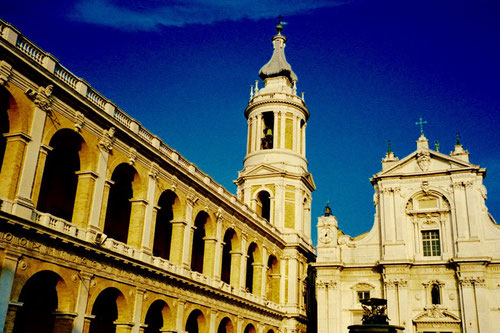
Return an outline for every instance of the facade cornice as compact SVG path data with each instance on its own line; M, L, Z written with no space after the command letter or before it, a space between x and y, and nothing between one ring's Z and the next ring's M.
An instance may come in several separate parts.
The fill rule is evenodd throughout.
M268 104L284 104L295 107L300 110L305 114L306 118L306 120L309 118L310 114L304 102L304 105L300 105L300 104L289 100L279 99L269 98L271 99L261 100L263 101L254 102L250 101L247 107L244 112L245 117L248 119L248 117L252 110L260 106Z

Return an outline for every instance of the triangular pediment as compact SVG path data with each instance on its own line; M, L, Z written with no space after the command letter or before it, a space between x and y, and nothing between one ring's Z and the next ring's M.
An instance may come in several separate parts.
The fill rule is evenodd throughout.
M251 176L266 175L283 172L283 171L275 167L268 165L259 165L250 169L245 172L244 173L245 176Z
M439 306L432 306L427 308L422 312L416 316L413 320L416 323L423 323L427 322L440 323L448 322L446 323L459 323L461 318L456 315Z
M432 173L442 171L456 170L460 169L479 168L478 166L472 164L453 157L451 156L427 149L422 149L414 152L403 159L398 161L395 161L394 164L387 169L382 171L375 175L376 177L398 175L414 174L419 173L423 174L428 173Z

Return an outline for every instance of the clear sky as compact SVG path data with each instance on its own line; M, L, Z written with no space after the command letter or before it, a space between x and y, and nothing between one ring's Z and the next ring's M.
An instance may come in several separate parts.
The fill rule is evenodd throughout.
M247 131L243 113L249 98L250 86L258 77L258 71L270 58L272 51L271 38L275 33L276 18L280 13L288 23L282 33L288 38L286 57L298 77L298 92L303 92L311 115L307 128L307 158L318 189L313 195L312 219L320 215L328 199L343 231L353 236L369 230L374 222L373 189L368 179L379 170L390 138L393 151L401 159L415 150L419 131L415 123L421 115L428 122L424 133L431 143L438 139L443 154L452 151L457 130L473 164L487 168L488 208L494 217L500 218L500 1L454 0L263 1L203 0L174 1L160 0L140 1L96 0L22 1L2 2L0 17L11 23L44 50L53 54L65 67L88 82L101 93L233 193L237 190L232 182L242 168Z

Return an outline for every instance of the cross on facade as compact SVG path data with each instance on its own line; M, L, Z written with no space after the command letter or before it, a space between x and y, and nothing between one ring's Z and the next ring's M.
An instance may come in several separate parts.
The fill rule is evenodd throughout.
M415 123L415 125L419 125L420 127L420 132L422 136L423 134L423 125L428 123L426 122L428 121L424 121L422 117L420 117L418 122Z

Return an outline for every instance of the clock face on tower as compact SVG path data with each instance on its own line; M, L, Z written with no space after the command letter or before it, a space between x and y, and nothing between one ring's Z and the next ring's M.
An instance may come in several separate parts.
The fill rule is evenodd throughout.
M330 228L324 228L319 231L319 237L320 242L326 244L331 242L333 238L333 230Z

